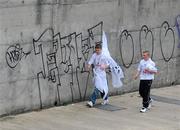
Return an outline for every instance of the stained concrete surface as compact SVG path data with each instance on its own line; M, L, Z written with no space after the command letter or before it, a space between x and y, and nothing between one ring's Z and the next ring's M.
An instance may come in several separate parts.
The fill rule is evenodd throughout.
M43 110L38 112L34 112L1 118L0 119L0 130L180 130L180 105L178 104L180 101L180 85L173 86L162 88L152 89L151 94L155 97L152 108L146 113L140 113L139 110L141 106L141 99L139 96L138 92L130 93L123 95L110 97L110 103L111 107L122 108L127 108L125 109L121 109L113 111L109 111L105 109L97 108L89 108L86 106L86 102L84 102L48 109ZM176 101L174 104L168 101ZM101 101L100 99L97 102L98 105Z

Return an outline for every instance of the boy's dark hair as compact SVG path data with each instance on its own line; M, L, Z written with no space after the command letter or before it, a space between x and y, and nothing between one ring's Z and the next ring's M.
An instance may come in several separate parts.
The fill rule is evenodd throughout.
M102 49L102 47L101 43L97 43L95 46L95 49Z

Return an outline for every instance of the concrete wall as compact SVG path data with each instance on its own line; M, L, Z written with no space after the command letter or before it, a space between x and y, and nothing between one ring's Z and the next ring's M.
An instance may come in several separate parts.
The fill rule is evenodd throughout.
M154 87L160 87L172 84L176 84L180 83L180 48L178 48L179 40L179 36L175 22L177 17L180 13L180 0L1 0L0 3L0 116L4 115L43 108L57 105L61 105L65 103L79 101L87 99L92 90L92 82L91 84L92 75L84 71L84 66L93 51L94 43L101 40L102 29L106 32L109 44L109 50L116 61L120 63L125 74L124 85L121 89L114 89L110 83L110 94L120 94L126 92L138 90L138 81L133 81L132 76L137 67L137 64L141 58L141 51L145 49L151 50L152 58L156 63L160 71L153 84ZM108 78L110 81L110 74Z

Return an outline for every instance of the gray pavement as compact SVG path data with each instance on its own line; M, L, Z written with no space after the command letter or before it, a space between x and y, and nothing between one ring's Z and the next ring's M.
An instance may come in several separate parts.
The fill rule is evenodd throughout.
M84 102L48 109L37 112L32 112L8 117L0 118L0 130L180 130L180 85L176 86L172 86L163 88L154 89L153 88L151 92L152 96L155 100L151 109L146 113L140 113L139 110L141 106L141 99L139 96L138 92L126 94L120 96L116 96L110 97L110 104L105 106L97 105L93 108L89 108L86 106L86 102ZM102 101L98 99L97 104L98 104Z

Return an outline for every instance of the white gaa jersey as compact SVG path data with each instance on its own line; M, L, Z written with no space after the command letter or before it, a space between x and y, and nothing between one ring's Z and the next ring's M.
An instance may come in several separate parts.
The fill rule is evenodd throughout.
M154 78L154 74L148 73L144 73L144 70L147 69L152 70L157 72L157 67L156 69L155 64L150 58L146 61L143 59L141 60L138 67L138 71L140 72L140 80L153 80Z

